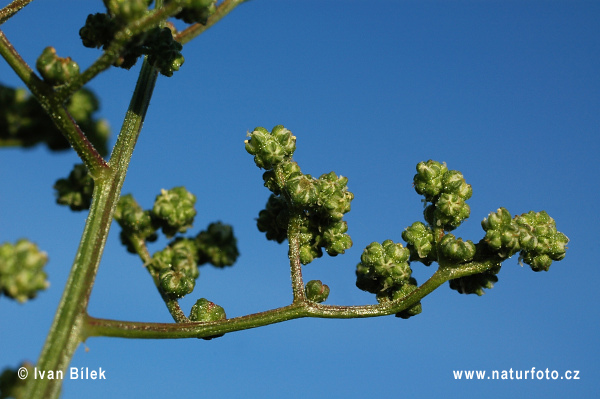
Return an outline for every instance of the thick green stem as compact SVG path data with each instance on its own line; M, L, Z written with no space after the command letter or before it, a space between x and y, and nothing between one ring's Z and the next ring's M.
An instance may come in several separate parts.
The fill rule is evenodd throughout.
M120 134L113 151L109 169L96 180L93 199L80 245L66 286L51 328L37 365L38 370L66 370L76 349L85 338L82 328L87 316L87 307L91 291L111 224L114 212L135 144L138 138L157 76L156 69L144 62L136 88ZM30 379L28 387L27 399L46 399L58 397L62 380L56 379Z
M292 283L293 297L293 302L302 302L306 301L306 297L302 274L302 266L300 260L300 228L302 221L302 215L294 213L290 218L288 228L289 256Z

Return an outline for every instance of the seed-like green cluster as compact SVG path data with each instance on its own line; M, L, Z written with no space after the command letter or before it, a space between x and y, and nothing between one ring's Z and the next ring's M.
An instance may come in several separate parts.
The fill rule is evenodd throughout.
M164 234L168 237L172 237L177 233L183 233L189 229L192 225L196 212L195 208L196 196L187 191L184 187L176 187L170 190L163 189L160 194L156 197L151 213L153 218L162 229Z
M54 86L64 84L79 74L79 65L69 57L65 58L62 58L57 55L54 47L46 47L36 61L36 68L45 81Z
M0 145L31 147L40 143L44 143L52 150L65 150L71 148L69 143L51 120L35 98L29 95L25 89L14 89L0 85ZM94 94L86 89L81 89L72 96L67 102L67 109L76 121L88 139L95 147L101 155L107 155L107 139L111 132L106 121L93 118L93 114L99 109L99 103Z
M317 180L308 174L303 174L298 164L291 159L296 147L296 137L287 129L280 125L273 127L271 132L261 127L256 128L245 142L246 151L253 155L256 165L267 170L263 175L264 185L272 192L265 209L259 212L257 223L258 230L266 233L267 238L281 243L286 239L291 215L299 215L299 255L302 264L308 264L323 254L323 249L331 256L342 254L353 245L351 239L346 233L348 228L346 222L342 220L345 213L349 212L353 194L347 190L348 179L333 172L321 175Z
M191 321L198 322L212 322L226 319L226 314L224 308L204 298L201 298L192 306L190 315L189 317Z
M311 280L306 284L305 291L306 296L308 300L319 303L324 302L328 297L330 292L330 288L319 280Z
M185 239L178 239L163 250L155 253L151 267L157 271L159 275L160 286L165 293L173 297L178 298L182 297L192 292L195 286L195 281L199 276L197 247L193 240Z
M48 255L44 252L39 250L37 246L25 239L20 239L16 244L6 243L0 245L0 292L6 296L20 302L24 302L35 297L38 291L46 289L49 285L47 281L47 275L43 269L48 260Z
M10 398L23 399L27 398L26 390L27 384L26 386L27 379L22 377L19 370L26 369L29 375L34 375L35 370L34 365L28 362L25 362L20 365L19 369L7 368L0 374L0 399Z
M410 251L399 243L395 243L391 240L387 240L382 243L374 242L367 246L361 256L361 262L357 265L356 274L357 277L356 286L362 290L376 294L385 297L391 296L405 284L409 282L412 271L409 264Z
M391 298L393 300L400 299L410 294L418 288L417 283L415 279L411 277L407 283L403 284L399 290L395 290ZM420 314L422 311L422 306L420 302L417 303L406 309L400 312L396 313L396 317L399 317L403 319L407 319L413 316Z
M437 260L435 251L432 251L434 244L433 233L430 227L427 226L421 222L416 222L405 229L402 233L402 237L407 243L407 247L410 252L410 261L418 261L428 266L433 262Z
M153 221L150 211L144 211L131 194L122 195L115 210L114 217L122 229L120 236L121 241L127 248L128 252L137 253L133 240L142 240L150 242L156 241L158 237L156 232L158 228L157 223Z
M426 162L420 162L417 166L417 173L414 177L414 186L417 193L425 196L425 201L432 203L426 207L424 213L425 219L433 228L442 228L447 231L451 231L460 225L470 214L470 208L465 202L472 196L472 190L471 185L467 184L463 176L460 172L453 170L448 170L446 165L435 161L430 160Z
M448 233L440 240L439 247L443 256L455 263L463 263L472 260L476 252L476 245L470 240L465 241L461 238L456 238L452 233Z
M563 259L566 253L566 245L569 241L566 235L557 231L555 221L544 211L536 213L532 211L513 218L505 208L500 208L495 212L490 213L488 217L482 221L482 226L486 233L483 241L500 257L507 258L520 251L520 259L531 266L532 270L537 271L548 270L552 262Z
M167 27L155 27L132 37L121 52L114 65L122 68L129 69L135 64L140 56L148 55L148 61L158 69L164 76L172 76L174 71L178 71L185 58L181 55L182 45L174 39L172 31ZM144 16L148 11L149 0L104 0L108 13L98 13L88 15L86 22L79 32L83 45L90 48L102 48L106 50L114 38L117 32Z
M195 243L198 249L199 255L199 264L210 263L215 266L220 267L230 266L234 264L239 254L237 246L237 241L233 233L233 228L229 225L219 222L215 223L211 223L205 231L201 231L195 239Z
M61 205L65 205L69 206L71 210L78 211L89 209L91 202L94 185L94 181L88 173L88 171L84 164L76 164L66 179L65 178L57 180L53 188L56 190L57 203Z

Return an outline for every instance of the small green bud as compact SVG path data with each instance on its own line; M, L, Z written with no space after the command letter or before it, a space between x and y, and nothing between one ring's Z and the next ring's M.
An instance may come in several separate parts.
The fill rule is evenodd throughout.
M506 258L510 257L521 250L520 237L522 232L518 225L515 224L509 212L504 208L499 208L496 213L492 212L482 222L482 226L486 233L483 241L501 257ZM531 238L523 234L526 245L530 245Z
M39 250L36 245L24 239L19 239L16 244L6 243L0 245L0 291L5 295L22 303L36 296L38 291L46 289L50 284L46 281L47 276L43 269L48 260L48 255L44 252Z
M194 207L196 200L196 196L190 193L183 187L176 187L170 190L161 189L161 194L157 196L153 208L151 212L152 216L162 228L165 235L170 238L177 233L182 233L188 230L192 225L196 212Z
M187 23L199 23L205 25L208 19L216 10L216 0L188 0L186 5L181 12L176 15L175 17L182 20Z
M158 69L162 75L169 77L172 76L174 71L178 71L180 67L184 62L184 58L181 53L183 47L181 43L177 42L173 37L172 31L168 27L160 28L157 27L151 30L144 41L144 45L148 48L148 61Z
M401 237L407 242L407 247L411 253L411 260L417 260L429 266L435 259L429 256L433 247L433 233L429 227L420 222L415 222L404 230Z
M148 11L148 0L103 0L106 7L110 14L119 19L123 23L128 23L136 20L144 16Z
M344 254L345 250L350 249L353 243L349 235L345 234L348 229L347 222L343 221L339 221L329 226L324 230L322 235L324 247L327 252L330 256L335 256L340 254Z
M288 206L285 200L279 196L271 195L268 200L265 209L260 211L257 220L257 226L259 231L266 233L266 238L281 243L287 238L287 227L289 219L289 211Z
M347 191L348 178L341 176L338 177L334 172L330 172L330 173L321 175L317 181L318 191L318 203L322 208L330 219L335 220L341 220L344 214L349 212L351 207L350 204L354 197L353 193Z
M245 145L247 152L254 156L254 161L259 168L267 169L272 169L277 165L281 163L285 160L289 160L295 150L296 137L287 129L279 125L274 127L270 133L262 127L258 127L249 135L250 139L246 140Z
M118 28L116 22L107 13L97 13L95 14L89 14L84 25L79 32L83 45L89 48L100 48L109 44Z
M472 260L475 254L476 250L475 244L469 240L465 242L460 238L457 239L453 234L447 233L441 240L439 245L442 253L444 256L452 261L459 262L466 262Z
M45 81L52 85L60 85L65 83L79 74L79 65L69 57L63 58L57 56L56 51L53 47L46 47L38 58L36 64L36 68Z
M472 195L472 189L471 185L467 184L461 172L455 170L451 170L443 175L442 182L443 192L451 194L455 194L464 200L468 200Z
M289 195L294 205L300 208L306 208L311 206L317 202L317 189L315 185L315 180L309 175L297 175L286 182L285 188Z
M159 276L160 286L165 293L176 298L180 298L192 292L195 286L195 279L190 277L183 272L172 270L166 270L161 272Z
M531 266L533 271L547 271L553 261L558 261L563 259L566 254L566 246L569 241L568 237L562 233L557 231L555 221L544 211L538 213L532 211L515 217L514 223L520 230L519 240L521 244L522 250L520 254L520 259Z
M84 164L76 164L66 179L58 179L53 187L56 191L56 202L61 205L68 205L72 211L79 211L89 209L91 203L94 185L92 177L88 174L88 170Z
M442 193L440 196L436 204L436 209L434 215L436 221L436 225L443 227L446 230L452 230L457 227L466 219L470 216L470 206L464 202L466 201L457 194L452 194Z
M198 322L213 322L226 319L226 313L222 307L204 298L201 298L192 306L191 311L189 318L191 321Z
M234 264L239 254L237 246L237 241L233 233L233 228L229 225L218 222L209 225L207 230L199 233L195 240L199 255L199 263L203 264L208 262L215 266L219 267L230 266Z
M417 164L417 174L413 177L415 191L419 194L424 195L427 201L432 201L434 197L438 195L443 190L443 184L442 180L448 169L447 169L446 165L432 160L425 162L421 162Z
M311 301L319 303L324 302L327 298L330 292L329 286L323 284L320 280L311 280L306 284L305 291L307 299Z

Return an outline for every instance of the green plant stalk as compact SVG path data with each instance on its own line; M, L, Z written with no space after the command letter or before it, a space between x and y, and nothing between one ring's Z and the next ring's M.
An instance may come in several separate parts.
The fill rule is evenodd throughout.
M55 317L36 367L41 370L66 370L77 347L84 339L83 326L87 316L87 307L91 291L112 221L115 208L118 201L132 153L139 135L157 77L157 71L145 61L120 133L114 148L109 166L103 175L96 179L92 202L78 251ZM27 386L28 390L26 397L30 399L51 399L59 396L62 379L30 379Z
M9 19L15 14L34 0L15 0L0 10L0 26Z
M302 266L300 260L299 248L300 244L299 240L301 221L302 223L301 215L295 212L290 216L290 219L288 225L288 231L289 253L293 298L293 302L306 302L306 297L302 274Z
M358 318L375 317L395 314L412 306L449 280L486 271L498 263L497 258L479 262L472 262L452 267L440 267L429 280L405 297L376 305L354 306L348 306L326 305L306 300L294 302L287 306L249 315L207 323L153 323L120 321L95 318L88 316L83 327L85 337L101 336L127 338L158 339L189 338L200 338L214 336L236 331L260 327L272 324L305 317L346 319L351 318Z

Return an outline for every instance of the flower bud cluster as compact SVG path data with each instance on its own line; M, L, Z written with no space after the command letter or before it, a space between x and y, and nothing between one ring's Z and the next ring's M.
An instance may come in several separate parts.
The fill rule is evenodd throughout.
M357 279L356 284L359 289L372 293L377 294L378 300L381 299L392 297L394 292L400 290L403 285L408 283L411 276L412 271L409 264L410 251L399 243L395 243L391 240L387 240L382 243L374 242L367 246L361 256L361 261L357 266L356 273Z
M402 237L407 243L407 247L410 252L410 261L418 261L428 266L432 263L437 260L435 251L431 251L434 247L434 240L433 233L430 227L427 226L421 222L416 222L405 229L402 233Z
M18 369L8 368L4 369L0 375L0 399L11 398L22 399L27 398L26 388L27 386L27 379L23 377L21 370L26 369L29 375L35 375L35 370L34 365L28 362L23 362Z
M175 18L180 19L187 23L198 23L205 25L208 19L211 15L215 13L217 0L187 0L187 5L184 6L183 10L179 13L175 15ZM169 0L165 1L169 4Z
M199 254L199 264L210 263L215 266L220 267L230 266L234 264L239 254L237 246L237 241L233 233L233 228L229 225L218 222L216 223L211 223L206 231L201 231L197 236L195 241Z
M58 179L53 187L56 191L57 203L61 205L68 205L72 211L77 211L89 209L91 203L94 185L93 179L89 176L87 168L84 164L76 164L66 179Z
M36 100L23 89L14 89L0 85L0 143L5 142L13 146L17 145L25 147L30 147L40 143L45 143L52 150L63 150L71 148L69 143L64 137ZM98 101L92 92L86 89L81 89L72 96L67 102L67 109L101 155L107 155L107 141L110 131L106 121L94 119L91 115L99 109Z
M48 260L48 255L44 252L39 250L37 246L25 239L20 239L16 244L6 243L0 245L0 292L6 296L20 302L24 302L35 297L38 291L46 289L49 285L45 271L43 269Z
M70 57L62 58L57 55L54 47L46 47L36 61L36 68L44 80L48 83L54 86L63 84L79 74L79 67L77 63L73 61Z
M214 322L227 319L226 314L224 308L204 298L201 298L192 306L190 314L189 319L194 322ZM209 340L223 336L223 334L221 334L202 338L206 340Z
M127 69L133 66L141 55L148 55L149 62L153 65L165 76L172 76L173 72L178 70L185 60L181 53L182 45L174 39L171 29L156 27L132 37L127 44L113 65ZM144 16L148 11L149 0L104 0L108 13L98 13L88 15L86 22L79 32L83 45L89 48L102 48L106 50L114 38L117 32Z
M157 233L158 225L152 218L150 211L144 211L131 194L122 195L115 210L114 217L122 229L120 236L122 242L127 248L128 252L135 253L137 252L133 245L132 240L136 239L151 242L155 241L158 237Z
M158 272L161 289L167 294L176 298L180 298L192 292L195 286L195 280L199 277L197 248L195 242L192 240L182 238L176 240L163 250L155 253L151 267Z
M264 185L272 192L265 209L260 212L257 221L258 230L266 233L267 238L282 243L286 238L291 213L302 215L299 227L300 259L302 264L308 264L323 254L323 248L331 256L342 254L353 245L350 236L346 234L348 228L346 222L342 220L345 213L349 212L353 194L347 190L348 179L333 172L321 175L318 179L303 173L297 163L292 161L291 158L296 148L296 137L287 129L280 125L273 127L271 132L261 127L256 128L245 142L247 152L253 155L256 165L267 170L263 175Z
M505 208L500 208L495 212L490 213L488 217L482 221L482 226L486 233L483 241L500 257L507 258L520 251L520 259L531 266L532 270L537 271L548 270L552 262L563 259L566 253L566 245L569 240L563 233L557 231L555 221L544 211L536 213L532 211L513 218Z
M452 233L448 233L440 240L439 247L443 256L453 262L458 263L468 262L473 259L476 251L476 245L470 240L465 241L461 238L456 238Z
M156 197L151 213L152 217L158 224L162 228L163 232L168 238L172 237L177 233L183 233L189 229L192 225L196 212L195 208L196 196L187 191L183 186L168 190L162 189L160 194Z
M469 217L470 213L470 208L465 202L472 196L472 190L471 185L467 184L462 174L458 171L447 169L446 165L435 161L430 160L426 162L420 162L416 167L417 173L414 177L414 188L417 193L425 196L425 201L432 203L427 206L424 212L425 220L433 227L440 227L447 231L453 230Z
M450 288L457 291L462 294L477 294L479 297L485 293L482 289L491 289L498 280L497 276L502 265L498 264L485 272L450 280L449 282Z

